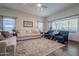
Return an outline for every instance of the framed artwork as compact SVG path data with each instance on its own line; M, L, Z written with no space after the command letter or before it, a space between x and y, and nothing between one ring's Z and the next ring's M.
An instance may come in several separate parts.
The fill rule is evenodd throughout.
M33 27L33 22L31 21L23 21L23 26L26 27Z

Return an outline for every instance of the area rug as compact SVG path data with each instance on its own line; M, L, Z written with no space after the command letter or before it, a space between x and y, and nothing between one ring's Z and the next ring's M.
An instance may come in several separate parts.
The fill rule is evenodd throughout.
M30 40L20 41L17 42L16 53L17 56L45 56L58 49L64 46L65 46L65 45L52 40L50 40L43 38L39 38L41 39L34 39Z

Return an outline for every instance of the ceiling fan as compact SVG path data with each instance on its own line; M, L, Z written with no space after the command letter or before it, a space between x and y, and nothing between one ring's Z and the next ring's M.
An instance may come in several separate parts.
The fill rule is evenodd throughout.
M47 6L43 4L39 3L35 4L31 4L30 7L35 7L35 6L41 9L39 10L42 11L46 10Z
M39 4L41 3L37 4L37 7L41 8L40 9L40 11L44 12L46 9L48 7L43 4Z
M37 6L37 7L46 8L48 7L42 4L38 3Z
M47 6L43 4L39 3L35 4L34 5L32 4L28 6L32 7L36 6L42 8L47 8ZM26 5L26 3L23 4Z

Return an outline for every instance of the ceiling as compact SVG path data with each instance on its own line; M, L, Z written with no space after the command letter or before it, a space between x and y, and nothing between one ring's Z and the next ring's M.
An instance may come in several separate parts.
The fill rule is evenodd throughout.
M37 16L39 16L46 17L50 15L55 14L58 12L63 11L65 9L67 9L73 6L75 4L69 3L40 3L45 6L47 6L41 10L41 8L37 6L37 3L0 3L0 7L3 7L12 9L16 10L30 14Z

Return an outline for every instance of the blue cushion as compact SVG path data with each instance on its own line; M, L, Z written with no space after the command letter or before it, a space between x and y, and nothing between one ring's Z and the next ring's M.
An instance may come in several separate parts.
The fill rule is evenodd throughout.
M61 38L62 40L63 36L56 36L56 38Z

